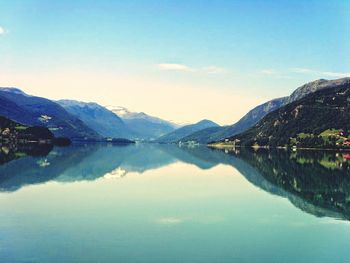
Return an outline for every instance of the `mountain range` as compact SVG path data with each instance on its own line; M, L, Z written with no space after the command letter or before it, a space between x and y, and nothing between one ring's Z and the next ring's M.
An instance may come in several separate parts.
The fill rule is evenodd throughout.
M304 85L296 89L290 96L274 99L258 106L251 110L236 123L232 125L228 126L209 128L201 130L181 139L181 141L193 141L204 144L215 141L220 141L224 139L235 135L243 132L257 124L260 120L268 114L286 105L303 98L309 94L322 90L333 88L344 85L344 84L349 82L350 78L343 78L335 80L328 80L322 79L311 82Z
M234 141L239 142L241 146L291 146L319 148L331 148L348 147L350 144L350 78L338 82L329 88L325 89L319 89L315 92L305 96L303 98L290 103L267 115L253 127L242 133L235 136L230 137L228 141Z
M295 105L302 107L303 114L306 108L321 107L319 112L313 111L318 116L330 116L337 119L342 115L341 122L346 122L348 117L341 112L347 112L347 101L343 101L341 95L328 93L346 87L350 81L350 77L334 80L327 80L321 79L306 84L296 89L290 96L274 99L260 105L251 110L236 123L228 126L220 126L210 120L203 120L196 123L183 126L140 112L132 112L121 106L103 106L93 102L83 102L71 100L65 100L53 101L45 98L29 95L16 88L0 88L0 115L24 125L33 126L43 126L47 128L57 137L67 137L73 140L98 141L110 138L122 138L143 141L150 141L162 143L192 142L202 144L226 140L242 139L244 143L250 144L252 140L263 145L265 141L260 140L265 136L284 136L290 135L294 136L294 143L304 143L310 138L301 140L300 136L293 133L311 128L313 136L318 124L313 119L308 117L308 122L298 118L290 119L291 111L295 110ZM327 107L337 107L342 110L338 112L336 116L326 111ZM329 120L326 125L320 125L324 127L342 129L348 129L345 125L334 127ZM326 101L324 105L319 104L320 95ZM334 96L334 103L328 102L329 96ZM286 133L283 134L276 132L277 127ZM319 122L323 122L322 118L314 118ZM279 115L284 114L290 116L283 118ZM311 101L302 101L308 97ZM263 136L255 134L263 132ZM283 141L276 142L279 146ZM248 135L253 137L248 140ZM270 138L269 143L274 142ZM321 136L319 132L316 136ZM336 143L340 143L338 139Z
M171 122L163 120L159 118L150 116L144 113L136 113L130 112L121 107L113 108L115 110L110 110L105 107L93 102L83 102L72 100L65 100L53 101L45 98L29 95L17 88L9 88L0 88L0 115L22 124L32 126L43 126L49 129L56 137L66 137L75 140L80 140L99 141L105 138L122 138L144 140L152 140L174 130L179 126ZM121 117L117 116L119 112Z

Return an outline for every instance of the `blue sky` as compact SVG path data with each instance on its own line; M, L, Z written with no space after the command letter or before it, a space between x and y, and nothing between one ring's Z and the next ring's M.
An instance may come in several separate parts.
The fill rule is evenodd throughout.
M350 54L349 50L350 36L350 1L63 1L32 1L0 0L0 86L17 86L30 93L55 99L68 98L90 101L94 100L104 105L122 105L138 111L143 111L179 122L192 122L204 118L210 118L222 124L232 123L253 106L268 99L287 95L303 83L320 78L333 79L350 75Z

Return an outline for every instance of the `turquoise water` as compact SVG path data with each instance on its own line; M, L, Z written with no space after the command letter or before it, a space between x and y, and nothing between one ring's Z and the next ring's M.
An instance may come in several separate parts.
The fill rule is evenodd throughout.
M348 162L342 153L231 152L209 149L205 147L188 148L160 145L136 145L120 147L96 145L55 148L46 156L25 156L0 165L0 262L349 262L350 258L350 208L350 176Z

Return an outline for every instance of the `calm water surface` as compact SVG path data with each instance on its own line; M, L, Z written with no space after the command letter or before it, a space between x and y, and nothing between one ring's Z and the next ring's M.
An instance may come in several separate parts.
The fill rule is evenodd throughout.
M204 147L182 148L172 145L144 145L120 146L88 145L53 149L46 156L36 152L31 157L19 152L13 155L13 160L6 159L0 167L0 262L350 262L350 177L348 157L341 153L325 153L249 152L225 152Z

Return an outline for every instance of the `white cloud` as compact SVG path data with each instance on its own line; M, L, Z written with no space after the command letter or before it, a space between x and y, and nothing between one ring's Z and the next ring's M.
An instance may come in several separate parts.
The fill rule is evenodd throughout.
M6 30L2 27L0 25L0 35L2 35L6 33Z
M319 75L327 77L332 77L339 78L346 77L350 77L350 72L346 73L347 72L339 72L321 71L315 70L307 68L293 68L292 67L291 72L295 73L304 74L308 74Z
M227 72L227 70L221 67L214 66L210 66L201 68L196 68L188 66L183 64L169 63L162 63L157 65L158 69L168 71L176 71L197 73L214 74L222 74Z
M190 72L195 70L190 67L182 64L163 63L157 65L159 69L163 70L172 71L181 71Z

